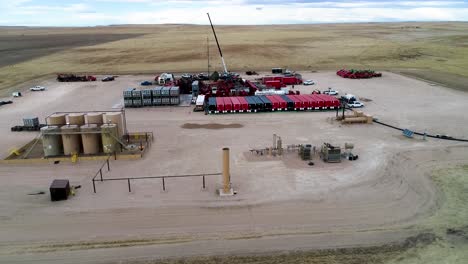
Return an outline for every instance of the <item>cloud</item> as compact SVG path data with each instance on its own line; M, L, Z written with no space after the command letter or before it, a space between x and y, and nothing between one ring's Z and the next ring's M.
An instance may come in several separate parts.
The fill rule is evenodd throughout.
M267 24L320 23L364 22L407 21L468 21L468 3L464 1L318 1L286 0L235 0L231 1L209 0L190 1L184 0L169 0L165 1L155 0L73 0L56 4L35 4L42 1L29 0L9 1L0 0L0 9L5 10L6 15L2 16L0 23L7 25L25 25L50 26L64 25L71 26L83 26L113 24L152 24L175 23L209 24L205 13L209 12L215 24L224 24L228 25ZM31 15L40 15L40 19L34 19Z

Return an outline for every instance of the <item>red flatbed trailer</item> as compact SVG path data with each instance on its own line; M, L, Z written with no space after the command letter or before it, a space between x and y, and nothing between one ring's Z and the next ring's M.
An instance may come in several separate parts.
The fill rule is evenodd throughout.
M279 111L280 109L280 104L276 98L270 95L265 96L271 101L272 105L272 111Z
M241 105L238 99L236 98L238 97L226 97L231 100L232 105L233 109L232 107L232 112L240 112L241 108Z
M216 97L216 103L217 109L215 113L223 113L225 111L224 102L223 98L219 97Z
M233 105L229 97L222 97L222 98L224 102L224 110L225 114L227 112L232 112L233 110Z
M270 81L274 81L275 79L275 77L273 76L267 76L262 78L262 83L265 84L266 84L266 82Z
M280 110L287 110L287 102L279 95L273 95L271 96L275 98L275 100L277 100L278 101Z
M249 109L248 103L246 99L243 97L235 97L239 100L240 106L240 112L247 112Z

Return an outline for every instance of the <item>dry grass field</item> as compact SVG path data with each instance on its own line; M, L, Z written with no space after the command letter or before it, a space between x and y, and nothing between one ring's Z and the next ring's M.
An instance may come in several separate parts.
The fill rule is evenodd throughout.
M351 68L371 68L381 70L390 70L418 77L459 89L468 89L467 83L468 73L468 23L371 23L365 24L294 25L278 26L217 26L218 34L229 70L244 71L248 69L265 70L275 66L288 67L297 70L333 70L344 67ZM0 90L6 93L19 88L18 85L26 81L60 72L107 73L119 74L130 73L155 73L165 71L181 72L188 71L207 71L207 52L206 37L210 38L211 62L213 68L221 69L220 61L210 28L206 26L184 25L157 25L153 26L121 26L82 28L0 28L0 39L17 39L21 36L30 39L29 46L20 45L14 41L2 42L0 53L4 57L12 54L13 49L22 59L9 65L2 64L0 71ZM39 43L44 36L56 43L47 50Z

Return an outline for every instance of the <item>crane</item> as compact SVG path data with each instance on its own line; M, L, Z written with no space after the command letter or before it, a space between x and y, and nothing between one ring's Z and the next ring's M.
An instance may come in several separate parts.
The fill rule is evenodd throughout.
M223 56L215 31L214 27L211 20L209 13L207 13L210 23L212 29L217 45L221 58L224 69L224 71L227 75L228 73L228 72Z

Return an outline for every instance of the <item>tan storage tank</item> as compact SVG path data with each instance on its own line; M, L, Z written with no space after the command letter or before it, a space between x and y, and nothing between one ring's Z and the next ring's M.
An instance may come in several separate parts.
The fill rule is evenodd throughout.
M85 124L85 120L84 115L83 113L75 113L73 114L69 114L68 117L68 124L72 125L76 125L81 126Z
M81 132L83 132L81 135L82 139L83 149L83 153L91 155L100 153L99 152L101 143L101 135L97 133L91 133L87 134L84 132L97 132L99 131L99 127L95 124L88 124L81 126Z
M120 112L112 112L110 113L106 113L105 116L104 120L104 124L109 124L109 123L117 125L118 135L120 139L124 134L124 130L122 117L122 113Z
M66 118L65 114L53 114L47 118L47 124L50 126L61 126L66 124Z
M99 126L103 124L103 113L88 113L86 116L86 124L95 124L99 125Z
M63 148L61 135L57 134L49 134L52 133L58 133L60 132L60 128L56 126L46 126L41 128L41 135L43 147L44 155L45 157L56 156L62 155L63 151Z
M105 124L101 126L103 152L109 154L113 153L120 150L119 144L116 139L118 136L118 132L117 125L115 124Z
M81 138L80 134L77 134L81 131L80 130L79 126L75 125L66 125L61 127L62 132L62 136L63 146L64 155L71 155L80 153L81 145ZM74 133L72 134L66 134L68 133Z

